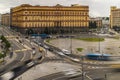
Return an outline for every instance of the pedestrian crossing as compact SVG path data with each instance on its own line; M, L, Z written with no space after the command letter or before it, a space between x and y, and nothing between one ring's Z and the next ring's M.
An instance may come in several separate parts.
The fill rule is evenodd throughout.
M49 62L60 63L64 63L67 62L62 59L58 57L46 57L43 61L43 62L47 62L48 63Z
M106 68L108 67L104 67L92 66L87 66L87 69L101 69Z
M93 64L106 64L106 62L104 61L83 61L83 63L85 63L88 64L86 63Z

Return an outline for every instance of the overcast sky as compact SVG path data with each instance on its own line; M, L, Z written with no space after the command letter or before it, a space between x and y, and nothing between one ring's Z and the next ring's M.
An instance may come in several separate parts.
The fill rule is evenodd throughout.
M44 6L42 5L47 6L45 5L49 6L52 6L58 4L64 5L67 6L71 6L69 5L73 4L88 5L89 7L90 13L89 11L90 16L95 17L100 17L109 16L110 8L110 6L116 6L120 8L120 0L0 0L0 13L4 13L9 12L11 7L13 7L23 4L39 5Z

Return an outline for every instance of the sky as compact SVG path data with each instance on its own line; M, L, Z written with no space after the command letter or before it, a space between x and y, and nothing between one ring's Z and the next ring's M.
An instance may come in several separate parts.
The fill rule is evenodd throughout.
M89 15L92 17L108 17L110 13L110 6L118 6L116 7L120 8L120 0L0 0L0 13L3 13L1 14L5 13L10 12L10 8L18 6L22 4L29 4L34 5L49 6L53 6L57 4L59 4L67 6L71 6L71 4L74 4L85 5L89 6Z

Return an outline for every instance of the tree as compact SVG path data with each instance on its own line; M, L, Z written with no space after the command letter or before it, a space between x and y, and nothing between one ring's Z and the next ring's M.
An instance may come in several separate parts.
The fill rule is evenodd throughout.
M4 51L3 51L5 55L6 55L9 50L9 49L11 46L11 45L7 39L2 35L1 35L0 39L3 41L0 41L4 44L1 45L3 45Z
M0 60L2 57L3 59L5 55L0 52Z
M89 22L89 28L94 29L92 28L97 28L97 25L95 21L94 22L90 21L92 22Z
M29 29L26 31L27 32L25 33L29 35L34 33L35 32L31 29Z
M45 34L49 34L49 30L47 26L44 31Z
M2 34L0 38L2 41L0 42L6 42L7 41L5 37L4 37Z

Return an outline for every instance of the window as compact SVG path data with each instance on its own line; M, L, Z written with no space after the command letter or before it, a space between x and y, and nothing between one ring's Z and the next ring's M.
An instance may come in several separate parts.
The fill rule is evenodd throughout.
M27 20L27 17L25 17L25 20Z

